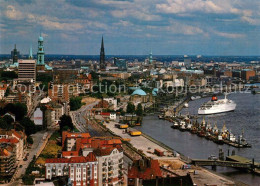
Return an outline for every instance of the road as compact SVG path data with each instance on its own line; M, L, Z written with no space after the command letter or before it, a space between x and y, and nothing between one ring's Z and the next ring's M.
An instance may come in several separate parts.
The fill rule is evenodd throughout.
M85 116L90 114L90 110L96 105L98 104L98 101L95 102L88 105L83 106L79 109L75 111L71 111L70 114L73 123L76 128L81 132L88 132L92 135L94 136L97 135L96 131L92 129L92 127L91 126L86 124L86 121Z
M18 165L17 171L15 173L10 183L4 185L13 186L18 185L22 185L21 177L25 174L26 169L31 161L32 161L34 156L41 148L44 143L43 144L44 140L43 137L46 132L45 131L41 131L31 135L33 139L34 142L31 148L30 149L26 149L24 153L24 158L28 152L28 154L27 161L25 161L21 160ZM19 168L20 165L22 165L22 168Z

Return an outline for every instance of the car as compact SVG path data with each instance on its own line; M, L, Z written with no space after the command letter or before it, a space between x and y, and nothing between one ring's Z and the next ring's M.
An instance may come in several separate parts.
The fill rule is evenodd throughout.
M20 165L19 168L22 168L23 166L24 165Z
M27 157L23 159L23 161L27 161L28 160Z
M219 159L214 155L210 155L212 156L208 157L208 160L214 160L215 161Z

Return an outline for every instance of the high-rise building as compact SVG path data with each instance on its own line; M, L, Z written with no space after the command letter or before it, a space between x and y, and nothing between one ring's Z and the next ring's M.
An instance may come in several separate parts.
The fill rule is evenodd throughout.
M250 78L250 77L254 77L256 74L254 70L248 69L243 69L241 72L241 78L244 80L248 81Z
M105 55L104 44L103 37L102 35L102 39L100 53L100 69L103 70L105 69Z
M127 63L125 59L114 58L114 65L118 67L119 70L126 70L127 68Z
M43 37L40 35L38 39L38 45L37 60L37 65L45 65L44 58L44 50L43 41Z
M186 66L190 66L191 64L191 58L185 55L184 58L184 65Z
M11 58L13 59L13 63L17 63L18 61L19 56L20 54L18 50L16 48L16 43L15 46L13 50L12 52L11 50Z
M18 63L19 63L18 70L18 80L25 81L35 82L36 78L36 60L19 60Z

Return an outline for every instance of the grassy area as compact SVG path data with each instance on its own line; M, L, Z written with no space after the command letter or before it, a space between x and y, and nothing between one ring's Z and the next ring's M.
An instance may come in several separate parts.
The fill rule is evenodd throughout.
M56 138L60 137L60 133L57 131L53 133L49 140L47 144L40 155L36 161L36 164L39 165L44 165L46 160L46 159L51 158L57 158L58 152L61 151L62 148L58 143L56 139Z

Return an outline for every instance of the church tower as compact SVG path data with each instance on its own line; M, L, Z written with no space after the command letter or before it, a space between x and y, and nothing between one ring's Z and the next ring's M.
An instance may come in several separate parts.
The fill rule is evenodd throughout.
M103 35L102 38L101 44L100 55L100 70L104 70L105 68L105 53L104 46Z
M28 59L29 57L29 59L33 59L32 48L32 46L30 46L29 55Z
M44 50L43 41L43 37L40 35L38 39L38 45L37 60L37 65L45 65L44 60Z
M13 59L13 63L17 63L18 61L18 59L20 54L18 50L16 48L16 43L12 52L11 50L11 58Z
M149 55L149 64L152 64L153 60L152 55L152 50Z

